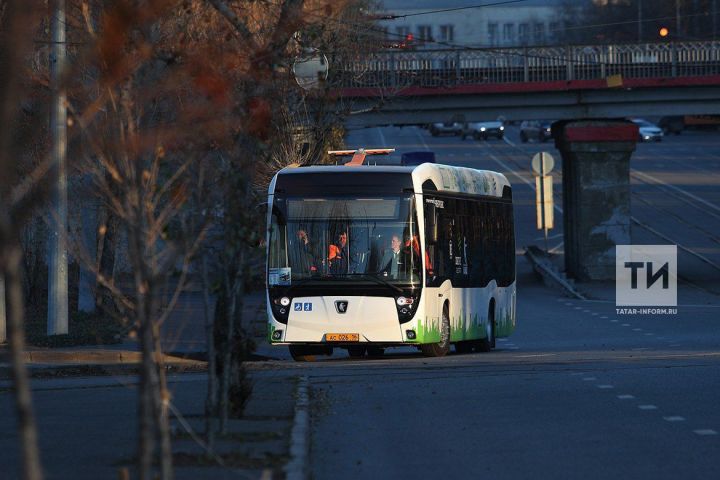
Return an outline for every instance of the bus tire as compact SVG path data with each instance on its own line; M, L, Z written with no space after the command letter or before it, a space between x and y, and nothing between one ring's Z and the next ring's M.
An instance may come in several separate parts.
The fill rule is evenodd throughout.
M461 354L471 353L473 349L473 342L469 341L460 341L455 343L455 349L456 353Z
M447 303L443 309L440 334L440 342L429 344L425 344L421 345L422 352L425 356L432 357L441 357L448 354L450 347L450 330L449 311Z
M303 345L290 345L289 350L290 354L295 361L300 362L312 362L316 360L316 356L311 350L311 348Z
M477 342L476 347L477 351L482 352L490 352L495 345L495 326L494 303L491 303L489 310L488 316L488 320L486 323L486 338L481 339Z
M381 357L384 355L385 349L382 347L372 346L367 348L367 355L370 357Z
M352 358L360 358L365 356L366 350L367 350L365 346L361 345L355 345L347 347L348 353L348 355Z

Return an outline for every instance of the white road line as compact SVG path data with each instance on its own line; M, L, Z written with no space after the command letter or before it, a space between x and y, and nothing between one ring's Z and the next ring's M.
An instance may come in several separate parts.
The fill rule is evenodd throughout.
M648 404L644 404L646 405L639 405L638 408L642 410L656 410L658 407L654 405Z
M622 326L625 327L629 327L632 325L625 323L623 323Z
M566 306L573 306L573 304L571 303L565 303Z
M642 331L644 329L640 328L634 328L633 331L638 332Z
M680 422L685 421L685 418L681 416L664 416L663 419L669 422Z
M382 128L380 127L376 127L378 132L381 139L383 149L384 148L386 148L387 144L383 133L382 132Z
M585 377L581 380L586 381L594 381L598 379L595 377Z
M647 332L643 335L648 336L653 336L654 334L655 333Z
M418 128L417 130L416 128L415 132L418 137L420 141L423 145L426 151L428 151L430 150L428 146L424 140Z
M599 318L603 319L607 319L610 317L606 316L602 316ZM617 321L616 319L615 321Z
M610 322L613 323L617 323L620 322L616 319L611 319ZM605 318L609 318L607 317L602 317Z
M623 395L618 395L617 398L623 400L635 399L636 398L632 395L626 394L621 394Z
M582 307L574 307L575 310L582 310Z
M631 172L639 176L645 177L657 183L665 186L668 188L681 193L710 208L720 213L720 207L701 198L683 189L667 183L651 175L638 171L634 169L631 169Z
M714 435L717 435L718 433L717 431L710 429L698 429L693 431L695 433L702 436Z
M599 314L596 312L594 312L590 315L594 316L598 316Z
M507 164L496 157L492 152L489 151L487 152L491 159L511 173L516 177L526 184L534 191L536 190L534 183L521 176ZM554 208L561 214L563 213L563 209L556 204L555 203ZM481 148L480 144L476 144L477 148Z
M597 385L597 388L602 389L613 389L614 387L613 385L605 384L600 384L602 385Z

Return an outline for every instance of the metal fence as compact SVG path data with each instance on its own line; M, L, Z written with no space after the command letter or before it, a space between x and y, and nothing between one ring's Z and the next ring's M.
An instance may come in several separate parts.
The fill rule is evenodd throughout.
M596 45L553 47L503 48L461 50L393 51L372 53L340 64L335 70L335 84L341 88L356 87L391 88L410 86L436 87L479 84L516 83L602 79L618 74L626 78L651 78L720 75L720 41L697 42L612 45Z

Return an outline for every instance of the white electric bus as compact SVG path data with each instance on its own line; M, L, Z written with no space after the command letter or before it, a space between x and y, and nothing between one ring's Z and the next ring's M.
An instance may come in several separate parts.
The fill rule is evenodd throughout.
M321 166L286 168L277 173L269 187L267 278L268 341L273 345L288 345L293 358L299 361L312 355L332 354L333 347L346 348L351 356L378 355L391 346L416 346L427 356L444 356L453 343L457 352L487 351L495 346L495 338L511 335L516 325L515 247L511 185L501 173L427 163L412 167L366 166Z

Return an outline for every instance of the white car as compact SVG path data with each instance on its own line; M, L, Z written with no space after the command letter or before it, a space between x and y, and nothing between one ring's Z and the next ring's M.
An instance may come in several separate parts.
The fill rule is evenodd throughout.
M487 122L476 122L467 124L467 128L463 129L461 136L463 140L468 136L471 136L475 139L486 139L490 137L495 137L501 140L504 136L504 126L502 122L498 121L489 121Z
M656 125L643 119L636 118L630 120L637 125L639 129L639 141L655 141L657 142L662 141L663 133L662 129Z

